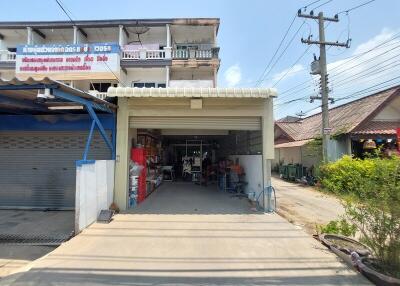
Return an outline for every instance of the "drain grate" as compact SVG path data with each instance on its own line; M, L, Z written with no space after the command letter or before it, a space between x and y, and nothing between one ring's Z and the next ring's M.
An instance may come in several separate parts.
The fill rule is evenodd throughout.
M69 234L51 234L53 235L45 234L39 234L41 235L35 234L0 234L0 244L26 245L39 246L57 246L64 242L68 240L72 237L74 233L72 232Z

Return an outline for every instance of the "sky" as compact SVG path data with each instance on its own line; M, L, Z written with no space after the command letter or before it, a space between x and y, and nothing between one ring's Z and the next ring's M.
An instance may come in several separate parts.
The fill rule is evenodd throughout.
M189 0L147 1L125 0L62 0L63 5L72 13L74 20L136 18L205 17L218 17L221 22L218 35L221 63L218 75L218 87L272 87L277 89L278 97L275 101L275 119L304 112L309 115L319 111L320 102L309 103L309 95L318 96L319 76L310 76L310 64L313 60L313 54L319 55L319 47L314 45L308 46L300 41L301 37L306 38L311 34L313 40L318 40L318 23L314 20L295 17L299 8L306 14L315 8L314 14L322 11L329 18L369 0L322 0L306 8L303 8L314 0ZM400 32L400 0L376 0L371 3L346 13L339 14L339 22L325 23L325 36L327 41L344 42L351 37L351 48L328 47L327 51L330 97L336 100L333 107L399 83L400 62L400 38L395 38ZM67 20L66 15L60 9L55 0L14 0L3 2L0 21L57 20ZM276 56L272 58L291 22L294 21Z

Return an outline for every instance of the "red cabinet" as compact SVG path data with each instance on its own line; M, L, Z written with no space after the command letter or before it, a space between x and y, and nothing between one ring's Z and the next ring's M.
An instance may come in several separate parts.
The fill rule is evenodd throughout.
M143 148L132 148L131 151L131 160L138 164L143 166L144 167L141 172L138 179L138 193L137 202L140 203L145 199L146 195L146 179L147 173L146 175L147 170L146 161L146 150Z

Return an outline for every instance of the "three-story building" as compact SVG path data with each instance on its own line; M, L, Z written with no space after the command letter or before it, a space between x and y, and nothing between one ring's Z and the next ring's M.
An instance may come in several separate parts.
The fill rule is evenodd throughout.
M191 19L183 18L181 19L110 20L68 21L14 22L0 22L0 77L6 79L15 77L22 78L42 78L46 76L66 82L76 88L96 94L100 97L104 97L109 86L138 87L217 87L217 74L220 63L218 55L217 35L219 24L219 18L199 18Z

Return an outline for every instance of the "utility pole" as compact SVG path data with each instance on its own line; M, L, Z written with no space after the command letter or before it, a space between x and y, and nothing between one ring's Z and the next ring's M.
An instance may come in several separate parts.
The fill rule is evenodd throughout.
M349 48L350 40L349 38L346 43L332 42L325 42L325 32L324 21L339 22L338 15L336 15L332 18L328 17L324 17L323 12L320 12L316 17L311 10L309 15L301 13L301 9L298 12L298 17L313 19L318 20L319 26L319 40L315 41L311 40L311 35L306 39L301 38L301 42L309 45L314 44L319 45L320 49L319 71L314 74L320 74L321 80L321 97L317 96L311 96L311 103L315 100L321 100L322 116L322 126L323 162L328 162L329 146L328 144L330 139L329 114L329 100L333 101L333 98L329 98L328 77L327 71L326 50L326 46L336 46Z

